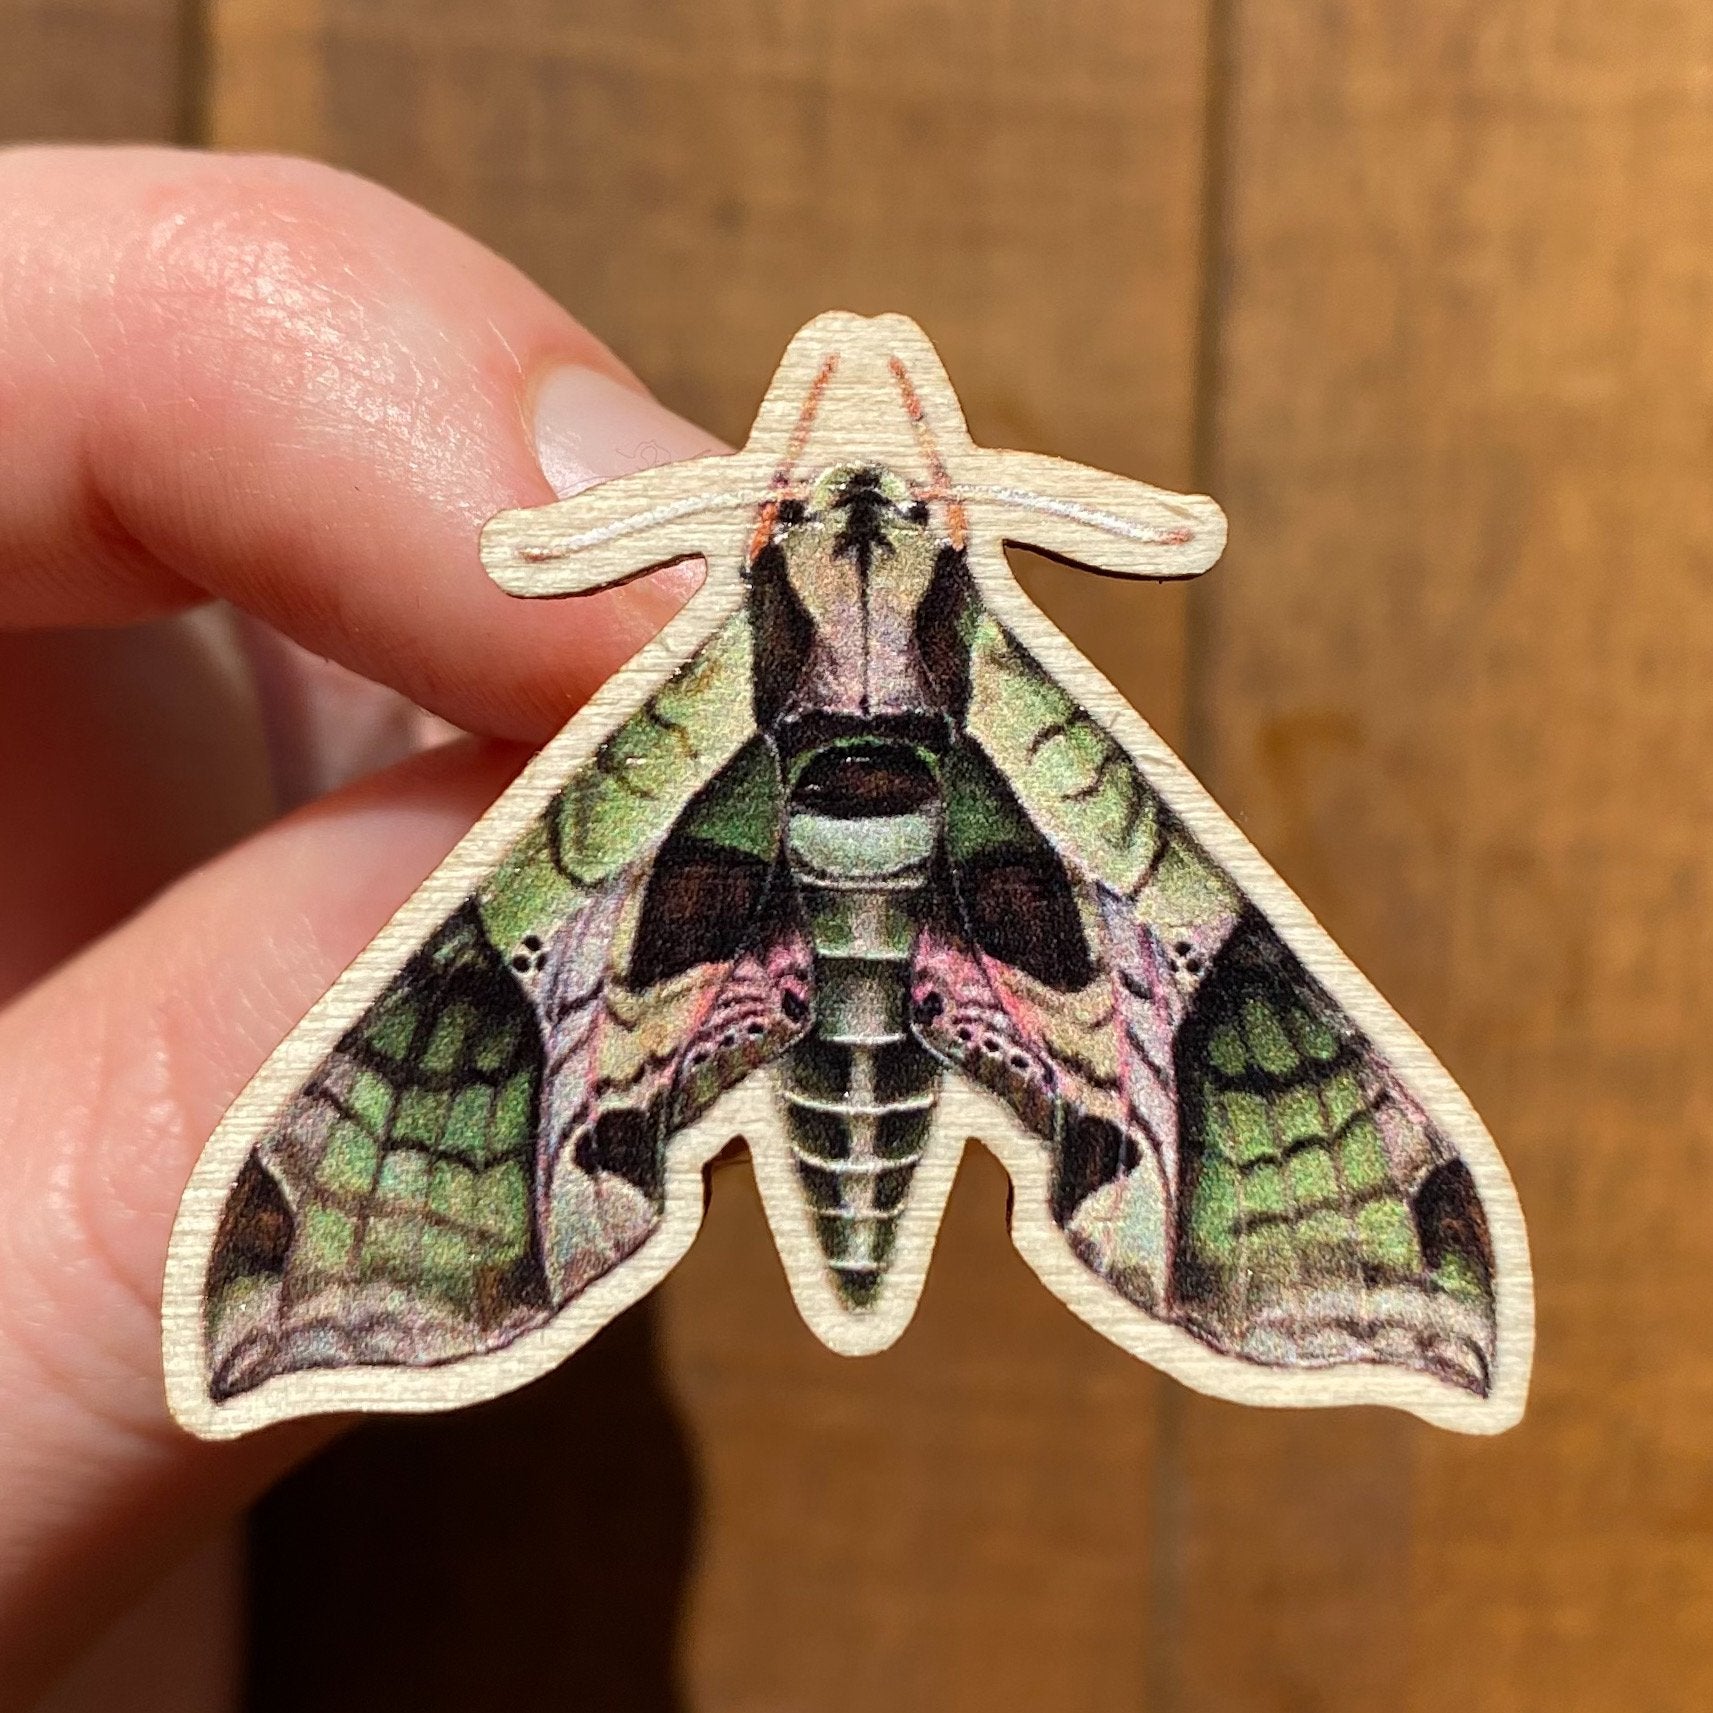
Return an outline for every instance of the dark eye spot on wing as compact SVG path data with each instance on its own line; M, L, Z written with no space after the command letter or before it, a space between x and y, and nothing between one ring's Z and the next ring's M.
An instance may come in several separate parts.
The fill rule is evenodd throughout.
M1059 991L1075 991L1093 980L1094 968L1069 874L1052 845L1028 817L1002 773L974 745L959 744L949 752L941 768L946 816L944 851L949 880L972 937L982 951Z
M765 893L771 865L730 846L683 835L669 840L657 859L645 893L628 977L635 987L647 987L700 964L728 961L737 954Z
M279 1275L285 1268L294 1232L294 1218L277 1182L253 1152L246 1160L223 1214L207 1282L208 1294L216 1295L235 1279L251 1274Z
M1413 1211L1429 1272L1437 1272L1451 1257L1461 1258L1475 1271L1485 1289L1491 1291L1493 1266L1490 1235L1473 1178L1465 1162L1453 1158L1432 1169L1414 1196Z

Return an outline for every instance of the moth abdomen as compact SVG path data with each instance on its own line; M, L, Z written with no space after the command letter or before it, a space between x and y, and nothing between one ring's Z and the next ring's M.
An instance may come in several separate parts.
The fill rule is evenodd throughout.
M839 1293L853 1307L865 1307L878 1297L894 1252L896 1231L916 1168L923 1155L938 1094L939 1070L936 1062L910 1039L888 1039L881 1045L827 1039L817 1030L786 1054L781 1074L787 1137L818 1242Z
M926 1147L939 1085L939 1065L912 1039L907 1021L908 975L941 821L932 774L918 753L899 745L859 744L820 751L802 768L787 817L785 849L809 931L815 970L814 1028L783 1058L780 1081L787 1138L816 1237L839 1296L852 1308L868 1307L881 1293L916 1166Z

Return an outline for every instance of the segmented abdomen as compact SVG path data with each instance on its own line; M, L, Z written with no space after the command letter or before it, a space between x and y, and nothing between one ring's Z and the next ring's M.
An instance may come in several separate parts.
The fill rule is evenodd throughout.
M780 1062L786 1133L820 1246L840 1296L855 1309L875 1302L894 1254L899 1220L927 1140L940 1077L939 1064L909 1035L908 971L939 824L935 808L902 815L839 817L792 812L786 829L789 860L810 925L815 958L815 1026Z

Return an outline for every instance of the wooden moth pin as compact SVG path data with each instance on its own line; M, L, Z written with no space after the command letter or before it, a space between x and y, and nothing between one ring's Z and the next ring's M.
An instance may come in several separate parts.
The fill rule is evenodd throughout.
M691 1244L704 1210L704 1165L734 1137L744 1137L797 1305L826 1344L852 1355L884 1348L911 1319L964 1139L980 1136L1011 1174L1014 1242L1050 1290L1107 1337L1205 1393L1271 1405L1383 1402L1457 1430L1496 1432L1520 1417L1531 1359L1532 1295L1523 1223L1504 1165L1466 1098L1169 751L1021 593L1001 552L1007 540L1123 576L1190 577L1214 563L1225 537L1217 506L1051 458L976 447L933 347L909 320L824 314L791 342L743 451L638 472L486 527L483 560L516 596L571 597L676 559L705 557L707 580L679 616L556 737L262 1068L210 1141L184 1199L168 1264L164 1361L174 1413L193 1433L220 1438L309 1412L437 1409L496 1395L546 1371L657 1282Z

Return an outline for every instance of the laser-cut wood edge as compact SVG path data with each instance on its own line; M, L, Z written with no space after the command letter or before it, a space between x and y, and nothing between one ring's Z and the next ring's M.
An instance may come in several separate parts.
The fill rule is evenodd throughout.
M225 1439L308 1413L444 1410L502 1394L548 1371L659 1282L688 1249L704 1216L706 1164L734 1137L744 1138L791 1292L808 1326L833 1350L860 1355L892 1344L913 1316L965 1139L979 1139L1004 1163L1015 1188L1010 1234L1029 1266L1074 1313L1125 1349L1199 1391L1240 1403L1293 1407L1364 1403L1394 1406L1449 1430L1497 1433L1521 1418L1533 1356L1533 1289L1526 1235L1514 1188L1495 1145L1460 1088L1164 743L1022 592L1003 557L1007 540L1111 574L1161 579L1200 574L1224 549L1224 520L1216 505L1054 458L975 447L954 392L927 337L907 319L831 313L813 320L787 348L743 450L619 477L552 506L498 515L482 532L482 559L498 584L512 594L560 596L604 587L671 560L701 556L709 567L703 586L650 646L618 672L538 755L289 1035L229 1109L197 1162L171 1235L163 1307L163 1357L169 1403L181 1425L204 1438ZM483 879L573 772L743 604L742 567L753 518L817 375L830 353L906 358L954 490L966 496L968 562L982 598L1055 679L1121 745L1159 796L1377 1048L1468 1165L1489 1220L1495 1267L1496 1364L1492 1392L1476 1399L1427 1376L1355 1363L1329 1369L1272 1369L1210 1349L1184 1330L1152 1320L1072 1257L1047 1211L1044 1149L1001 1104L950 1074L898 1236L886 1298L857 1328L835 1302L788 1163L768 1070L749 1077L670 1143L661 1221L637 1252L539 1327L500 1349L428 1368L358 1367L290 1372L221 1404L210 1401L204 1341L204 1283L223 1205L249 1152L343 1033L380 994L420 944ZM863 432L842 449L853 460L877 456L876 436ZM897 415L897 395L889 390L875 408Z

